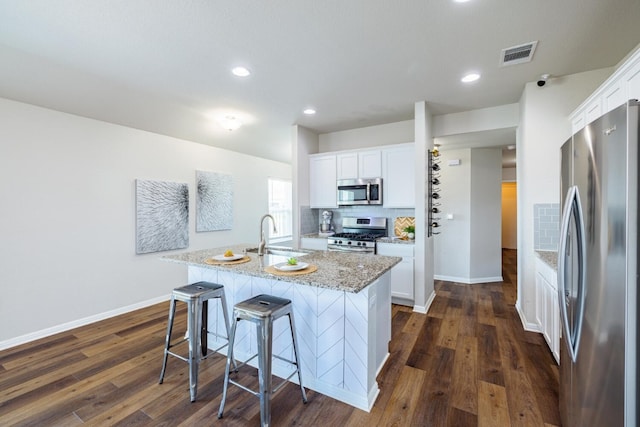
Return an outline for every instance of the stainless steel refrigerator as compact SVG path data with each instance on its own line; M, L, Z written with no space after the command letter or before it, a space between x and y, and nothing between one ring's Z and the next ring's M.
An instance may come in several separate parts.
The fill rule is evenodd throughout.
M560 356L560 413L563 426L635 426L637 422L636 405L637 366L638 244L638 169L639 105L637 101L629 101L590 124L570 138L561 148L561 193L564 200L561 221L561 232L558 256L558 290L562 338Z

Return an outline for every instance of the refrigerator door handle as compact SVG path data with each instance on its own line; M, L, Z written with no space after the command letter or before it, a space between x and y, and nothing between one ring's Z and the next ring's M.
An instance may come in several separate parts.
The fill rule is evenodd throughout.
M573 186L568 189L563 211L564 212L561 225L560 244L558 255L558 300L563 333L567 344L569 355L574 363L577 357L581 335L584 306L586 271L586 264L585 260L586 246L584 224L579 192L577 186ZM565 285L567 259L571 258L567 251L570 224L572 218L575 218L577 239L577 247L572 249L572 256L577 256L578 266L578 277L577 300L575 324L573 331L570 329L567 309L571 296Z
M567 243L572 206L577 187L573 186L568 189L563 209L563 216L561 222L560 239L559 243L557 280L558 298L561 326L569 354L574 361L575 361L570 342L569 328L566 304L565 287L565 276L567 253Z

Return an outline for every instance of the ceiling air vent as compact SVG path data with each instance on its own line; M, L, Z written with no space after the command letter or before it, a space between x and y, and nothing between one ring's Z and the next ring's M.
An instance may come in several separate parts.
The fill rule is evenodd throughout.
M528 62L530 62L533 56L537 43L537 41L533 41L528 43L504 49L501 52L500 65L502 66L513 65Z

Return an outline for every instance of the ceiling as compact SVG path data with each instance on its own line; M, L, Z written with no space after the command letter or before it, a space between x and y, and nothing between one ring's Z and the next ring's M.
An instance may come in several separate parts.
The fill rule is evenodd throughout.
M446 0L411 0L394 2L386 0L232 0L3 0L0 4L0 97L6 98L284 162L290 162L291 125L298 124L322 133L411 119L415 101L426 100L433 114L451 113L518 102L526 82L536 81L544 72L556 76L614 66L640 42L640 0L472 0L464 4ZM539 41L532 62L500 68L500 50L535 40ZM245 125L233 132L221 128L214 118L231 114L241 119ZM237 78L229 72L235 65L244 65L253 72L248 78ZM481 80L466 86L459 79L469 71L481 73ZM314 116L305 116L301 111L310 106L318 111Z

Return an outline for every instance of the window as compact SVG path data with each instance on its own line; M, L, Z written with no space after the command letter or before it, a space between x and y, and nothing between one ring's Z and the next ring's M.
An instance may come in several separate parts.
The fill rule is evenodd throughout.
M270 242L283 242L292 240L292 184L290 180L276 179L268 178L268 190L269 212L274 218L277 230L275 234L270 228Z

